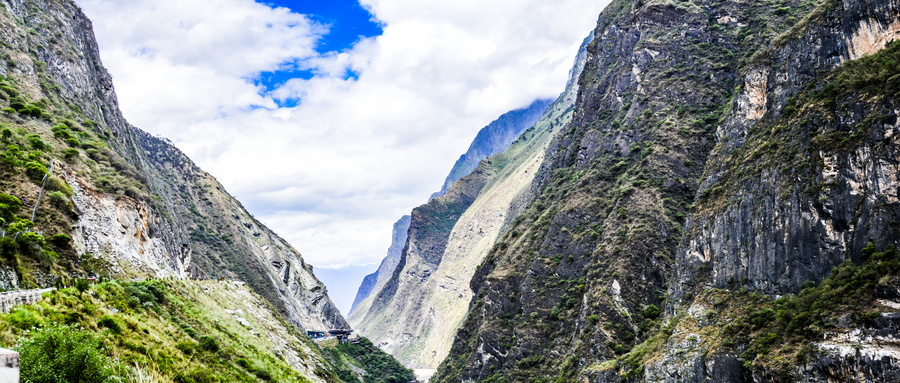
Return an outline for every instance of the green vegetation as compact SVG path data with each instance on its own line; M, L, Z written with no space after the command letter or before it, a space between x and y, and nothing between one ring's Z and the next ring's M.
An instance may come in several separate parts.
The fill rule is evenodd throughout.
M895 282L892 278L900 274L900 255L892 245L882 252L877 252L874 244L870 243L863 249L861 257L867 261L858 265L849 259L839 266L818 286L810 283L797 294L784 297L773 302L754 294L745 292L751 300L760 302L737 311L741 315L723 329L722 335L734 343L749 345L742 357L750 367L775 369L784 373L791 364L805 362L808 343L820 339L825 331L840 329L838 317L848 314L856 325L864 326L869 319L878 317L880 313L872 310L875 305L876 289L889 287Z
M128 370L105 354L99 338L74 326L53 324L37 330L16 344L15 348L20 354L20 375L22 381L37 383L78 382L92 383L121 382L119 378L128 374Z
M349 383L404 383L416 379L411 370L407 369L391 356L385 353L373 345L371 341L363 337L359 337L359 344L348 343L337 345L333 344L325 345L322 350L324 355L342 381ZM366 370L366 374L361 379L350 369L349 364Z
M741 356L748 368L771 371L786 379L791 366L804 363L813 350L812 343L821 339L824 332L841 330L841 318L848 318L852 326L865 326L881 315L875 308L876 293L877 289L895 289L900 282L900 254L892 245L879 253L874 244L870 243L861 252L862 263L857 264L849 259L834 269L829 277L817 285L808 281L798 294L786 296L775 300L745 288L737 292L710 290L701 293L698 300L712 305L717 309L706 314L706 319L713 322L703 336L708 341L703 345L710 352L718 350L744 350ZM623 370L628 377L642 374L644 365L661 350L680 322L685 322L678 316L667 325L661 328L647 340L615 360L615 364L609 367Z
M309 380L272 351L273 347L266 336L254 336L223 310L230 300L246 301L248 297L225 282L160 281L145 282L108 282L92 285L77 280L78 288L66 288L46 293L43 300L28 306L18 306L10 313L0 317L0 344L6 347L13 346L22 353L22 381L45 382L110 382L115 381L142 382L141 377L152 371L154 382L198 383L203 382L256 382L260 381L305 382ZM306 354L303 350L316 349L313 344L293 331L293 327L270 315L269 319L278 324L273 327L267 326L266 331L283 331L272 336L289 339L298 347L296 355L314 365L327 363L314 354ZM365 366L386 364L377 358L364 359ZM264 306L266 302L259 298L249 298Z

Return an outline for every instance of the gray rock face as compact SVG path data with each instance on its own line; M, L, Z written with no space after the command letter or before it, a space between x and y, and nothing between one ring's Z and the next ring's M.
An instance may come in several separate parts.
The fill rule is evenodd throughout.
M296 250L250 215L212 176L198 168L190 159L164 139L152 136L127 123L119 110L111 77L102 66L91 23L74 2L67 0L0 0L0 32L5 60L0 60L0 73L15 79L30 100L52 99L86 119L96 122L94 133L136 170L129 176L145 186L152 198L125 190L115 195L93 189L91 180L82 175L69 173L65 178L76 188L75 205L80 213L73 236L78 252L90 252L111 262L114 275L127 276L242 279L296 325L312 328L341 328L349 326L328 297L326 290Z
M812 132L784 143L808 158L811 164L807 169L768 168L730 189L724 188L723 203L700 201L698 214L690 218L685 226L686 238L676 257L676 272L682 284L691 278L691 269L708 263L713 286L722 287L739 283L775 296L796 292L804 281L820 281L837 265L871 241L880 247L899 242L900 237L891 223L900 215L900 167L897 163L900 127L894 114L883 123L874 125L871 132L858 146L836 150L818 148L813 142L816 133ZM742 148L756 126L765 124L781 115L789 100L817 78L828 73L843 62L876 52L900 36L900 1L846 1L829 7L796 37L771 50L762 63L750 66L745 75L743 90L736 98L731 116L717 130L718 144L709 161L700 192L726 184L727 159ZM837 112L841 120L812 123L824 133L850 129L875 112L861 105L851 112Z

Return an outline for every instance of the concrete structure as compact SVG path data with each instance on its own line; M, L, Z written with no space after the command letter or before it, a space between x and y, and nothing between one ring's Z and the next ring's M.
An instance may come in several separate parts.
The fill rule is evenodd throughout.
M55 289L53 288L49 288L47 289L19 290L4 292L0 293L0 312L7 313L16 305L23 304L30 304L41 300L44 293Z
M0 348L0 383L19 383L19 353L15 351Z

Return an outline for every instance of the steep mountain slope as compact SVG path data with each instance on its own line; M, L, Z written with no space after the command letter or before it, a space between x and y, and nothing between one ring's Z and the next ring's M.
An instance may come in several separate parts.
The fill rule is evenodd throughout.
M456 162L445 180L441 190L431 195L430 200L445 195L453 183L474 171L481 161L506 149L524 130L533 126L544 113L547 108L554 100L536 100L528 107L507 112L491 123L480 130L466 152ZM380 290L386 280L392 275L406 241L410 216L404 216L394 224L392 242L387 254L376 272L364 278L351 309L350 317L357 305L369 296L371 292Z
M476 169L482 160L495 155L503 151L527 129L533 127L544 114L547 108L554 100L548 99L544 100L536 100L528 107L507 112L480 130L466 152L455 163L440 190L430 197L432 199L445 195L454 182L469 174Z
M623 382L628 381L889 381L897 379L897 288L897 222L896 82L900 75L894 46L877 56L867 57L898 37L898 1L613 1L601 15L584 72L573 118L550 147L537 184L538 195L478 268L470 285L475 293L465 321L434 380ZM759 292L777 296L801 293L775 301Z
M119 111L110 76L101 65L90 22L73 2L66 0L3 0L0 11L3 88L1 122L10 134L4 133L4 180L2 192L15 196L26 206L40 205L32 233L69 235L72 240L44 247L27 229L14 236L20 249L7 251L4 276L5 286L48 285L60 276L77 276L92 272L117 277L229 278L246 281L252 289L267 299L295 325L319 329L348 326L329 299L324 288L295 249L252 217L219 183L168 142L128 125ZM3 224L9 234L26 224L24 211L15 211ZM52 169L48 190L60 192L41 199L42 169ZM23 246L26 235L34 241Z
M532 194L531 184L543 159L543 153L554 135L571 117L577 86L573 79L568 85L565 92L548 108L536 125L525 131L508 149L482 162L473 172L454 183L446 194L413 211L408 240L391 278L360 305L350 318L351 323L380 347L400 359L405 365L417 368L435 368L448 352L453 335L464 318L465 310L472 293L467 284L476 268L496 239L519 213ZM577 79L586 57L582 50L570 75Z

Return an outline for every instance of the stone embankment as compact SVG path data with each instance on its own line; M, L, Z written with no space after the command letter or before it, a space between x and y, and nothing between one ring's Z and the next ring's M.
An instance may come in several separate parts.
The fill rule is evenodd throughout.
M7 313L16 305L25 304L30 304L41 300L44 293L49 291L56 290L53 288L48 288L44 289L18 290L4 292L0 293L0 312Z

